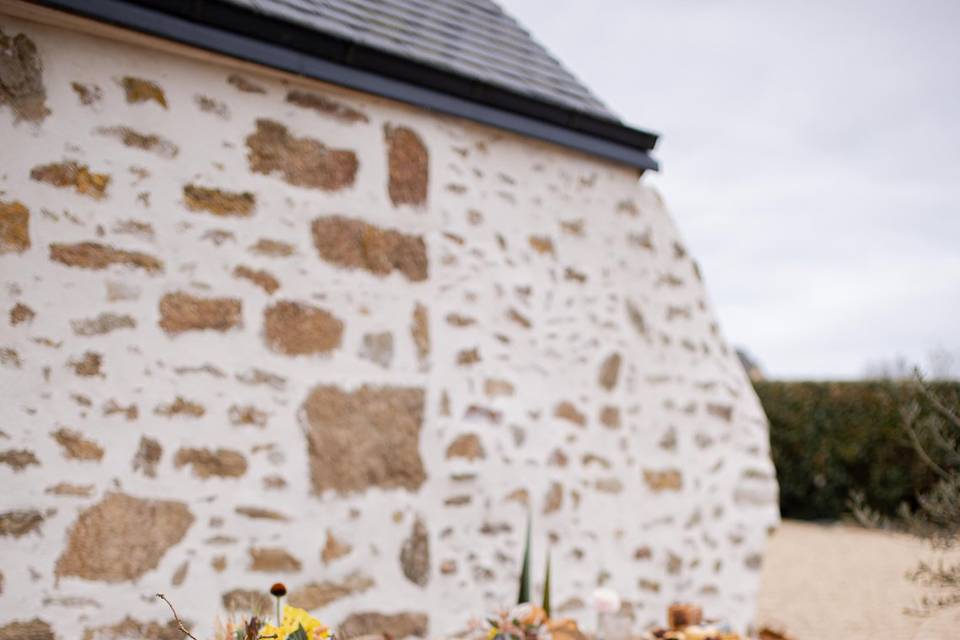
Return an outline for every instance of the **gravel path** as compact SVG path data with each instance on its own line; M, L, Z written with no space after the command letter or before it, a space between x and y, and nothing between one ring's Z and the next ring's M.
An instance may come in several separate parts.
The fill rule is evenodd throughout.
M936 561L936 557L925 543L912 537L839 525L821 525L786 520L770 539L763 571L758 618L759 624L784 629L797 640L820 640L824 638L839 638L846 640L960 640L960 608L955 608L932 617L920 618L903 615L903 608L916 602L923 591L905 579L905 573L921 559ZM953 553L953 559L960 558L960 553Z

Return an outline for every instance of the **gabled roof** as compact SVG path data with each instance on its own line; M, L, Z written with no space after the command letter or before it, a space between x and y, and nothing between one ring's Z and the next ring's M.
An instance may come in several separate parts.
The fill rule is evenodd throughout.
M623 124L616 116L492 0L34 0L39 3L131 29L293 73L469 119L643 169L658 169L658 163L650 155L658 135Z
M619 121L616 116L510 16L491 0L226 0L266 15L305 26L317 31L335 35L352 42L395 54L407 58L605 119Z

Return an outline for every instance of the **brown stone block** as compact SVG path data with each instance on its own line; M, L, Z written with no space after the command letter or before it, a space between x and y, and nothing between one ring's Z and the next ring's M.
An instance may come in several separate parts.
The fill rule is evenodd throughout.
M202 417L205 413L205 408L198 403L186 399L181 396L178 396L170 403L158 405L154 410L154 414L166 417L181 416L186 416L196 418Z
M286 101L297 106L313 110L321 114L349 124L359 122L366 123L370 120L365 114L347 104L324 95L298 90L291 90L286 97Z
M352 550L352 546L336 537L332 533L328 528L326 535L326 541L321 553L321 559L325 565L349 554Z
M231 405L228 410L228 414L231 424L238 426L254 426L262 428L266 426L268 418L268 414L252 405Z
M111 179L109 175L92 172L87 165L83 165L70 161L61 162L35 166L30 173L31 179L49 184L60 188L73 187L78 194L87 195L95 199L105 198L107 188Z
M157 258L148 254L136 251L129 251L94 242L82 242L72 244L54 243L49 246L50 259L68 266L93 270L102 270L114 264L119 264L141 269L149 273L158 273L163 271L163 263Z
M339 582L334 581L312 582L292 591L289 595L288 600L290 605L308 610L313 610L322 608L331 603L342 598L367 591L375 586L374 580L367 575L357 572L353 572Z
M0 364L7 367L19 369L22 365L22 361L18 352L14 349L7 347L2 347L0 350ZM59 348L60 343L55 343L47 339L36 339L34 340L41 344L45 344L54 348ZM46 342L41 342L41 340L46 340Z
M204 330L213 330L223 332L242 325L242 304L239 298L206 298L196 297L183 292L164 294L159 303L160 320L158 325L169 334L174 335L187 331Z
M264 310L264 335L267 346L272 350L287 355L308 355L329 353L340 346L343 333L343 323L332 314L322 309L294 301L281 301Z
M71 81L71 87L77 95L81 105L88 106L93 105L101 101L103 94L102 88L95 84L87 84Z
M507 318L516 323L525 329L530 329L532 326L532 322L524 315L512 307L507 313Z
M431 348L429 324L428 311L426 306L418 302L415 306L412 317L411 330L411 335L415 345L418 357L421 361L425 361L429 357Z
M260 238L255 244L249 247L249 251L256 254L271 257L288 257L292 255L296 252L296 248L292 244L268 238Z
M555 250L553 242L551 238L547 236L530 236L528 240L530 247L540 254L547 254L555 257Z
M271 274L264 270L256 270L244 265L239 265L234 268L233 276L247 280L259 287L269 294L274 293L280 286L280 282Z
M354 392L347 392L331 386L319 386L312 389L302 406L303 423L309 448L311 481L315 493L333 490L342 493L362 492L371 487L389 489L402 488L413 491L419 488L427 476L419 452L419 439L423 421L424 390L417 388L383 387L365 386Z
M272 573L281 572L299 572L302 566L301 562L295 557L282 548L274 547L276 548L251 548L249 551L251 561L248 569L252 571Z
M455 327L467 327L476 324L476 320L474 318L458 313L448 313L445 319L448 324Z
M6 202L0 200L0 255L8 253L21 253L31 247L29 232L29 210L21 203L17 201Z
M103 448L95 442L91 440L83 438L79 432L65 428L61 428L50 434L59 445L65 458L70 459L92 461L99 461L102 459L104 452Z
M154 101L166 109L168 105L167 104L164 91L160 86L153 82L145 79L131 76L126 76L121 79L120 83L125 92L127 103L138 103L150 101Z
M10 38L0 30L0 105L8 103L16 116L15 121L24 120L40 123L52 112L45 105L46 93L43 78L43 64L36 46L28 36L22 33Z
M615 387L618 381L622 359L619 353L612 353L604 359L600 367L598 377L598 384L603 388L609 391Z
M411 532L402 545L400 556L400 562L402 570L406 578L416 585L423 587L428 584L430 573L430 552L429 535L425 524L422 519L418 517L414 521Z
M621 416L620 409L615 406L604 406L600 412L599 419L602 425L611 429L618 429L621 425Z
M245 93L262 94L266 94L266 90L261 86L246 78L237 74L231 74L226 81L240 91Z
M30 324L37 314L28 306L22 303L18 303L10 309L9 318L11 326L16 326L20 324Z
M26 509L24 510L16 510L0 513L0 537L11 537L18 538L33 532L39 533L40 528L44 521L44 516L38 511L34 509Z
M94 131L100 135L116 139L126 146L151 152L166 158L175 158L179 152L179 148L172 142L155 134L145 134L124 126L114 126L112 127L99 127Z
M112 399L103 405L103 415L108 416L118 414L124 415L127 421L135 421L139 416L139 411L138 406L134 403L125 406L120 404L115 400Z
M226 103L201 94L194 95L194 102L204 113L208 113L225 120L229 119L229 109Z
M644 479L651 490L658 493L664 491L678 491L682 489L683 483L682 472L676 469L658 470L653 470L645 469L643 472Z
M524 488L519 488L512 491L504 497L504 502L516 502L523 505L529 505L530 501L529 491Z
M576 406L571 401L562 401L555 406L553 416L569 422L581 427L585 427L587 419L585 414L578 410Z
M330 148L319 141L308 137L298 138L290 134L284 125L268 119L257 119L256 124L257 130L246 138L250 170L257 173L268 174L279 173L283 179L291 185L330 191L338 190L351 186L354 182L359 165L355 152L348 150Z
M239 589L235 589L222 594L221 599L223 606L228 612L237 611L248 611L256 614L261 613L269 612L273 606L273 601L266 591Z
M199 478L220 477L239 477L245 475L247 468L247 462L242 453L234 450L219 448L215 450L204 448L180 448L177 452L174 459L174 467L179 468L187 465L191 466L194 475Z
M250 192L233 192L220 189L203 187L191 183L183 187L183 194L184 202L191 211L204 211L218 216L249 217L254 211L256 204L256 196Z
M22 449L10 449L0 452L0 464L4 464L11 467L15 471L20 471L31 465L39 467L40 463L33 451Z
M153 621L145 622L127 616L120 622L110 625L88 628L84 630L82 640L124 640L132 638L139 640L182 640L184 637L174 619L162 624ZM190 620L183 620L184 625L188 628L192 626Z
M384 134L388 149L388 191L391 201L395 206L403 204L421 205L426 202L429 177L429 157L427 149L419 135L410 128L385 125Z
M55 574L59 577L72 576L94 581L119 582L134 580L156 567L169 548L180 542L195 519L184 502L141 499L118 493L111 493L95 505L83 511L71 528L66 547L56 562Z
M186 579L189 568L189 561L183 561L175 571L171 579L171 584L176 587L182 585Z
M485 453L479 437L474 433L467 433L459 436L452 441L446 450L446 459L463 458L471 461L485 458Z
M732 422L733 414L734 409L732 405L715 403L707 403L706 408L707 413L726 422Z
M482 358L478 348L473 348L469 349L465 349L461 350L457 353L456 360L457 365L462 366L470 366L475 364L481 362Z
M429 630L428 617L425 613L415 612L403 612L391 614L367 611L353 613L340 623L339 630L344 637L353 637L379 635L400 640L412 636L427 638Z
M393 335L389 331L385 332L368 333L364 334L360 350L358 354L359 357L370 361L384 368L389 368L393 359Z
M562 508L563 502L563 486L557 482L552 482L544 498L543 514L549 514L558 511Z
M83 377L91 377L102 376L102 355L94 352L87 351L81 357L72 359L67 363L74 371L76 375Z
M314 244L321 258L338 266L351 269L363 269L379 276L385 276L394 271L399 271L411 281L422 281L427 278L428 260L424 239L420 236L410 235L393 230L381 228L361 221L340 216L328 216L315 219L311 225Z
M515 389L514 385L507 380L495 378L485 379L484 386L484 392L488 397L493 398L503 396L510 396L514 395Z
M93 493L94 489L94 485L81 485L64 482L45 488L44 494L68 497L90 497Z
M72 328L75 335L87 337L92 336L103 335L119 329L127 328L132 329L136 327L136 323L133 317L126 315L104 312L93 318L72 320L70 322Z
M56 640L57 636L54 633L50 624L38 618L34 618L27 621L13 621L0 627L0 640Z
M269 509L253 506L240 506L235 508L235 512L240 515L253 519L263 520L286 521L290 520L287 516L279 512Z

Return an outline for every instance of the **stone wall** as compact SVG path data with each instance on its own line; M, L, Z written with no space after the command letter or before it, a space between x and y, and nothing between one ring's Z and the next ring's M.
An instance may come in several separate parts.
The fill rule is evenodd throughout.
M257 603L270 583L281 578L293 590L290 600L355 634L391 625L395 634L445 634L513 598L527 510L533 511L536 576L551 549L556 608L593 626L586 600L598 584L619 589L640 625L661 619L667 602L691 598L742 627L752 615L765 534L778 518L764 415L710 308L699 271L658 196L628 168L436 114L326 86L194 59L0 15L0 309L0 612L0 639L28 632L63 638L178 637L165 608L150 595L161 590L206 634L221 608Z

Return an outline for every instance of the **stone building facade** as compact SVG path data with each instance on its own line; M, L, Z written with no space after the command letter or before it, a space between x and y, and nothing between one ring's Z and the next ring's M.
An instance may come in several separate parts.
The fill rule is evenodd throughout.
M551 552L555 607L592 627L589 594L600 584L618 589L639 627L660 620L669 602L692 599L743 629L752 616L765 537L778 518L765 417L742 369L716 323L700 275L660 197L629 167L448 116L191 50L0 13L0 477L0 639L32 629L59 638L179 637L154 593L162 590L201 634L210 634L215 615L262 599L270 582L287 582L291 600L351 635L390 627L396 635L442 636L514 598L527 512L533 515L536 576Z

